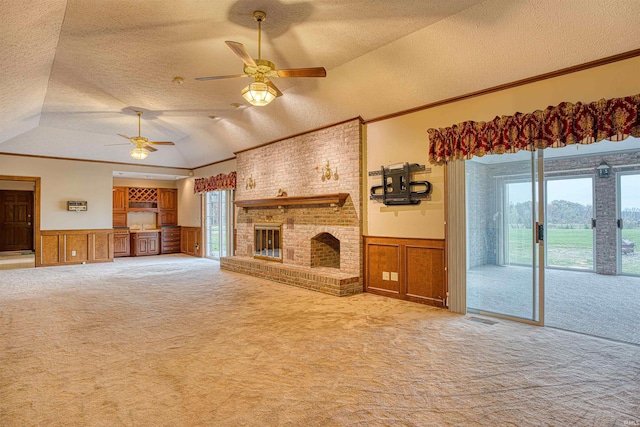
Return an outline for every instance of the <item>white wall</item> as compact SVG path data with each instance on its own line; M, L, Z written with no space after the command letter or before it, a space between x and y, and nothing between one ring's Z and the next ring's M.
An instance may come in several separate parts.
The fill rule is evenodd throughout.
M202 227L202 196L198 194L194 194L194 184L196 178L206 178L217 175L221 173L227 174L236 170L236 159L231 160L194 170L194 176L177 182L178 190L178 218L180 226L197 227Z
M37 177L41 177L41 230L112 229L112 205L113 169L151 173L184 174L184 170L169 168L141 167L104 163L41 158L0 154L0 175ZM88 201L88 210L84 212L68 212L66 202L70 200Z

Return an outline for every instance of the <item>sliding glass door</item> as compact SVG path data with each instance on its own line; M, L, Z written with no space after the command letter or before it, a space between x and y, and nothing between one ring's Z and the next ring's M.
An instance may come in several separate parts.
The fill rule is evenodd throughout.
M522 151L514 154L492 155L466 161L467 262L467 306L469 311L510 317L535 323L540 321L539 301L540 303L538 262L540 249L537 226L539 214L537 168L537 152Z
M205 226L206 248L206 256L210 258L217 259L232 255L233 235L233 190L226 191L217 191L209 192L204 196L205 204Z
M593 176L566 176L545 178L546 186L546 250L545 257L547 267L554 268L585 270L594 271L594 227L596 223L593 210Z
M628 275L640 276L640 178L640 174L636 172L619 174L618 191L618 212L616 223L618 230L618 258L619 262L618 269L621 274Z

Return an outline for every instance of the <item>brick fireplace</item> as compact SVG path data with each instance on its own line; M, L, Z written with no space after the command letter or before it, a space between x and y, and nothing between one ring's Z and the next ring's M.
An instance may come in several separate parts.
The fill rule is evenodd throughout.
M237 153L238 186L236 192L236 254L221 260L221 268L265 278L283 283L336 295L347 295L362 292L362 200L361 123L357 118L343 123L253 149ZM281 241L269 240L270 233L258 230L279 229ZM275 253L276 245L282 259L260 256L273 248ZM287 195L283 197L277 196L284 191Z

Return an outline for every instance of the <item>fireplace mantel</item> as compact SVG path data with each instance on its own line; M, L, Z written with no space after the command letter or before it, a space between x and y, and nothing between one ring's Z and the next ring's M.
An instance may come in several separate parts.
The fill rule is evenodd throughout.
M233 202L237 207L247 208L274 207L280 207L289 206L319 205L342 206L345 202L349 195L349 193L334 193L330 194L310 195L303 196L281 197L257 199L237 200Z

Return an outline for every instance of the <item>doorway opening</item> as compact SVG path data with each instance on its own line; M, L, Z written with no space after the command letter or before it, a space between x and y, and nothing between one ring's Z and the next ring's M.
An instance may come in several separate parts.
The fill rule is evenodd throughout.
M0 175L0 269L9 269L34 267L39 265L37 257L38 252L40 213L40 178L34 177L27 177L5 176Z

